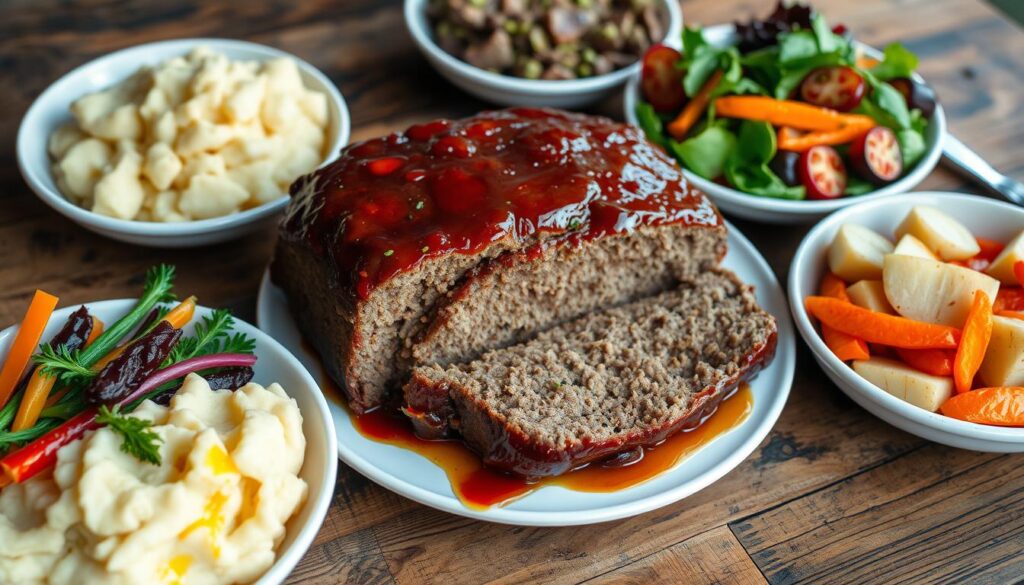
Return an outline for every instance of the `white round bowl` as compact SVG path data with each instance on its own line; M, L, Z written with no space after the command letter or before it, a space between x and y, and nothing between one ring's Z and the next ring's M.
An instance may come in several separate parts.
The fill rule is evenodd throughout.
M612 93L630 78L636 76L640 69L639 61L621 69L606 74L583 79L567 80L533 80L498 74L473 66L446 52L434 41L426 15L427 0L404 0L404 13L406 25L416 45L433 67L453 84L465 91L486 101L507 106L574 108L594 102ZM677 0L659 0L668 19L665 40L680 38L683 19Z
M317 384L299 360L274 339L248 323L236 319L234 330L246 334L256 341L255 354L258 358L254 370L254 382L265 385L278 382L297 403L303 418L303 430L307 443L304 463L299 475L308 485L309 491L305 503L286 525L286 536L277 549L277 559L268 571L257 581L256 585L276 585L283 583L311 545L323 522L333 498L338 463L334 424L326 401ZM107 323L112 323L130 310L135 303L133 298L84 303L91 313ZM67 318L79 305L73 305L54 311L42 339L50 339L63 325ZM0 331L0 356L6 357L18 327L12 326ZM210 314L211 309L197 306L196 319ZM192 324L185 328L185 334L192 334Z
M164 223L117 219L94 213L71 202L61 193L52 174L52 162L47 150L50 135L58 128L71 121L70 105L85 94L108 88L133 74L143 65L154 65L171 58L184 55L201 46L208 47L232 59L262 61L283 57L295 59L306 87L327 95L329 108L325 163L333 159L348 141L350 134L350 117L344 100L331 80L307 62L278 49L244 41L209 38L192 38L149 43L120 50L84 64L66 74L48 87L32 104L22 120L17 137L17 155L20 171L29 187L49 206L87 229L119 241L148 246L170 248L195 247L234 239L273 222L287 205L288 197L283 197L248 210L225 216L188 222Z
M946 132L946 120L942 106L938 104L928 126L925 136L926 152L918 163L903 177L892 183L863 195L846 197L829 200L789 200L751 195L706 179L684 168L684 174L691 183L710 196L721 210L728 214L755 222L778 224L793 224L814 222L837 210L862 202L909 191L922 182L939 162L942 152L942 142ZM634 110L640 98L639 85L640 79L638 74L631 77L626 86L624 97L624 118L633 125L639 124ZM724 24L705 28L704 33L710 43L721 46L735 44L735 32L732 24ZM874 58L881 58L881 52L868 46L856 43L864 54ZM673 39L668 43L677 49L680 45L680 41ZM913 77L919 81L924 81L915 73Z
M914 205L930 205L953 215L979 237L1008 241L1024 227L1024 208L978 196L949 193L921 192L862 202L833 214L814 227L803 240L795 255L790 268L788 291L791 309L797 328L823 370L836 385L862 407L895 427L932 441L955 447L990 452L1024 452L1024 428L1009 428L984 425L958 420L924 410L893 396L862 378L830 351L820 337L804 306L804 298L817 294L819 282L827 269L827 251L839 227L847 223L860 224L891 238L895 229Z

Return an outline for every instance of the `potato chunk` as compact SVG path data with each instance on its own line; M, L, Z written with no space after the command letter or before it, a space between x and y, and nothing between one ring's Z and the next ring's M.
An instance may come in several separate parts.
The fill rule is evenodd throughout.
M987 274L999 280L1002 284L1013 285L1018 284L1015 276L1013 272L1013 265L1018 261L1024 261L1024 231L1023 231L1009 242L1002 252L996 257L986 271Z
M984 274L968 268L917 257L891 254L885 257L883 273L884 290L891 305L902 316L919 321L962 327L972 302L976 290L983 290L991 301L995 299L1000 285L998 281Z
M895 254L913 256L935 260L939 259L921 240L910 234L906 234L900 238L893 252Z
M879 280L862 280L849 287L847 291L851 301L856 305L877 312L889 314L895 314L896 312L889 302L885 294L883 283Z
M893 251L893 243L872 230L856 224L846 224L840 227L829 250L828 259L830 270L838 276L848 282L881 278L884 256Z
M998 316L994 316L992 334L986 354L978 373L981 380L986 386L1024 386L1024 320L1020 319Z
M953 382L951 378L934 376L922 373L900 362L884 358L874 357L868 360L854 361L853 368L861 377L896 397L931 412L936 412L942 404L952 396Z
M906 234L914 235L943 260L962 260L972 257L981 250L977 241L968 229L954 218L935 208L924 206L915 206L896 230L896 238L901 238Z

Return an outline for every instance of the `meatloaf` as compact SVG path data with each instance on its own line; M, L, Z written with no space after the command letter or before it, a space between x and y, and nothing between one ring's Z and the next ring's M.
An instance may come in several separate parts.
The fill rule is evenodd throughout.
M739 382L754 375L775 353L776 321L758 306L751 289L726 270L707 271L667 292L608 310L595 312L542 333L525 343L485 353L480 359L462 365L417 367L404 389L405 411L422 437L433 438L460 436L490 466L527 477L558 475L585 464L645 445L654 445L677 431L698 425Z
M275 283L285 291L300 328L321 356L330 375L343 387L357 413L378 406L407 379L414 363L450 363L475 357L489 349L520 342L540 331L597 309L659 292L716 265L725 252L725 229L719 214L705 196L688 185L676 164L632 127L599 118L554 111L522 108L489 112L458 121L440 120L346 147L337 161L293 183L290 205L281 224L272 272Z

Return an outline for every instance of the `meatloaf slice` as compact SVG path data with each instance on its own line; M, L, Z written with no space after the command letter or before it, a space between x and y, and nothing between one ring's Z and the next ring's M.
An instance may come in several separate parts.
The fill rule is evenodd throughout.
M550 239L529 249L506 253L471 270L455 289L441 300L428 320L429 326L411 347L414 363L446 365L474 360L486 351L526 341L540 332L588 313L659 293L675 286L681 279L690 278L717 265L726 252L726 243L720 230L642 227L634 232L587 241L575 235Z
M406 412L422 437L435 438L457 434L492 467L528 477L558 475L582 465L645 445L656 444L677 431L698 425L740 381L752 376L775 355L776 320L758 306L752 291L727 270L708 271L670 291L605 311L595 312L544 333L525 343L489 352L471 363L444 367L434 365L418 367L404 390Z
M284 291L302 332L320 354L329 373L347 393L353 408L359 412L379 405L406 380L412 363L411 344L430 323L433 308L475 267L504 253L526 250L549 239L571 236L588 243L610 238L631 239L644 228L676 232L670 238L684 249L653 247L655 274L622 283L618 300L656 289L677 273L716 263L724 247L725 231L720 215L706 197L687 183L676 163L643 137L638 129L605 119L550 110L516 109L484 113L464 120L443 120L412 126L405 131L351 145L334 162L296 181L291 188L292 199L281 225L271 276ZM608 296L579 284L572 294L598 299L549 315L554 322L599 305ZM494 311L520 311L534 300L510 295ZM546 324L528 322L523 319L523 330L537 330ZM610 244L585 247L594 252L616 248ZM704 244L686 250L686 242L701 239ZM490 348L489 339L477 338L484 345L472 351ZM452 336L437 336L441 348ZM565 274L562 281L571 288L571 275Z

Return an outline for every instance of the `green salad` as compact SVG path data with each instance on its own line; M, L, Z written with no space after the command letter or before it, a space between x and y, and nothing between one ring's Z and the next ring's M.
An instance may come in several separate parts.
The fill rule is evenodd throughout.
M756 196L790 199L827 199L864 194L898 179L921 160L926 150L925 133L937 104L933 89L912 77L919 61L914 54L898 43L887 46L880 61L859 55L844 26L830 27L822 16L806 5L779 5L768 18L736 25L736 43L722 47L710 43L699 27L684 29L681 52L664 45L653 45L644 56L640 84L642 97L634 112L646 135L676 157L685 168L700 176Z

